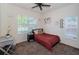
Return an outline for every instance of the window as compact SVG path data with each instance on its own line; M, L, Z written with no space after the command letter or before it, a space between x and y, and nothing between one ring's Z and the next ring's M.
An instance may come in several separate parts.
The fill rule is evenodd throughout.
M17 28L18 33L25 33L29 32L33 29L36 28L37 24L37 22L35 18L33 17L20 16L18 16L18 30Z
M78 20L78 17L74 16L68 16L70 17L66 17L65 20L64 24L65 30L65 37L69 39L77 39L77 35L78 23L77 24Z

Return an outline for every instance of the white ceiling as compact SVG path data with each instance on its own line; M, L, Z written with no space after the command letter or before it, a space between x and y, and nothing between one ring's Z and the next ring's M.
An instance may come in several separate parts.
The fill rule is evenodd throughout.
M51 7L43 7L43 10L41 11L40 10L38 7L33 9L31 8L37 4L31 3L15 3L12 5L15 5L19 7L24 8L29 10L29 9L36 12L43 12L47 12L52 10L52 11L57 9L60 8L67 6L73 4L71 3L44 3L47 4L51 5Z

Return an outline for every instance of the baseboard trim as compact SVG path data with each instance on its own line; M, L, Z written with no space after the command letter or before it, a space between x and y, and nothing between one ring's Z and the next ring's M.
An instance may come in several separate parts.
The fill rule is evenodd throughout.
M24 41L16 43L16 45L20 44L21 43L26 42L28 41Z
M60 43L71 47L79 50L79 48L72 46L68 45L64 43L60 42Z

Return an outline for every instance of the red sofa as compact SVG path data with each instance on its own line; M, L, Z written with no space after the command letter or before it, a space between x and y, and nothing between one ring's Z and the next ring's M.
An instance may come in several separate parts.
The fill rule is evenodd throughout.
M45 34L34 34L35 40L44 46L49 50L51 51L53 46L60 41L60 38L56 35L52 35L44 33Z

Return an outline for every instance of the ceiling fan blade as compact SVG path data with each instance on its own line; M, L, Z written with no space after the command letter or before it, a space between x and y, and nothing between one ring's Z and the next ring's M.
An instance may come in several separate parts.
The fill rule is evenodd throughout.
M52 5L41 5L44 6L50 7Z
M33 6L35 7L31 7L34 8L39 6Z
M42 12L42 7L40 5L39 7Z
M34 3L37 4L41 4L39 3Z

